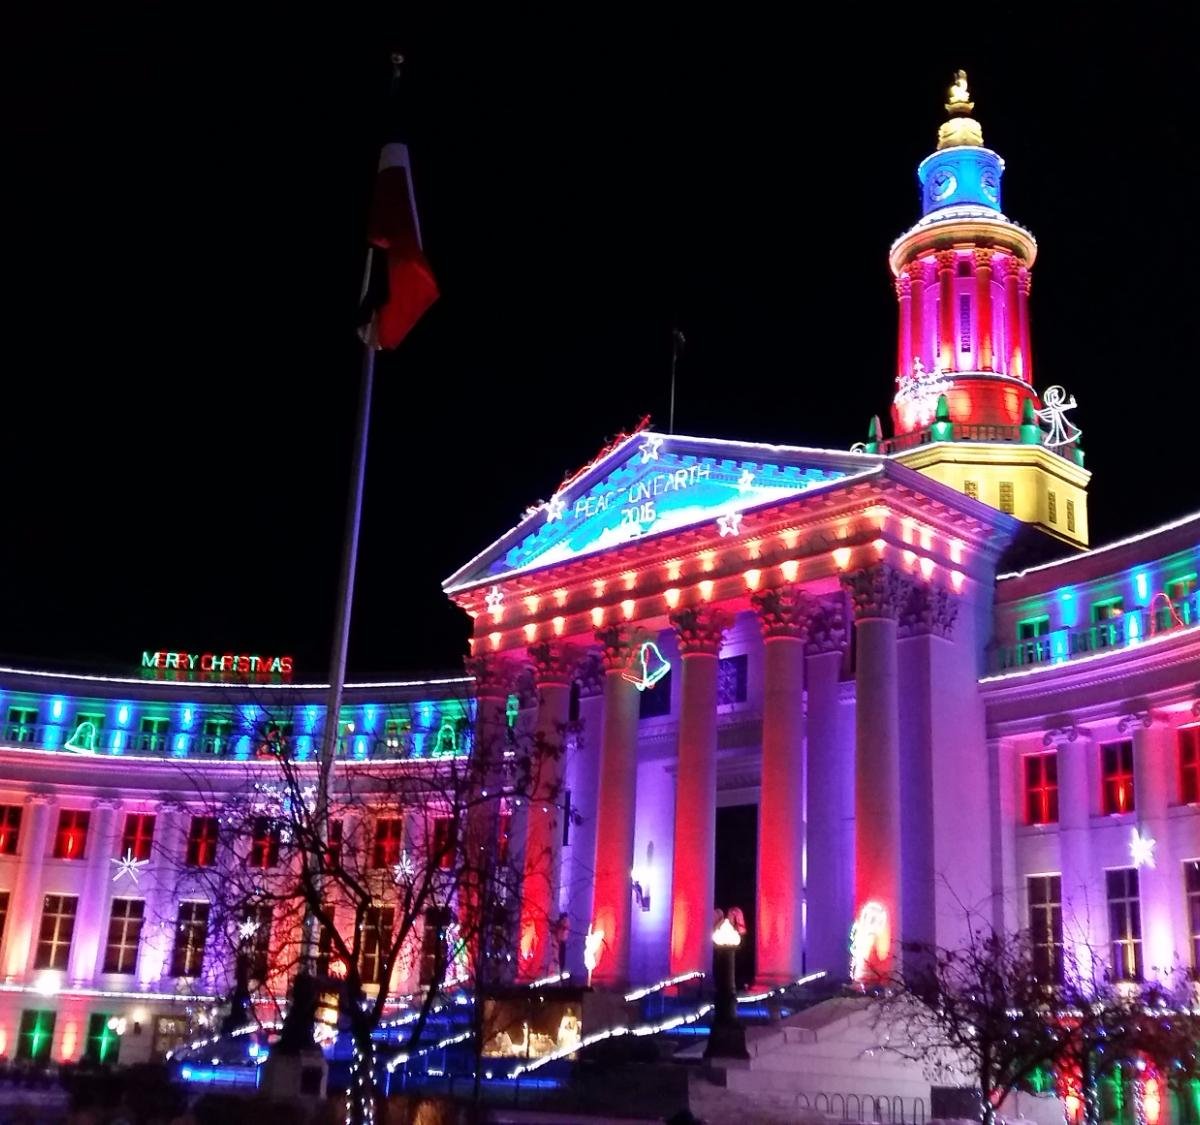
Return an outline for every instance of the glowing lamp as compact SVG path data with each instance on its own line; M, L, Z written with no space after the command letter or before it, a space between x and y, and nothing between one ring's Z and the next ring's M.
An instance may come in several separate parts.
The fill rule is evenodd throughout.
M593 588L595 596L599 597L604 595L606 587L606 582L602 579L596 579L593 583Z
M560 607L564 606L567 599L567 590L562 588L554 590L554 597L556 604Z
M796 580L799 569L799 560L790 560L781 564L780 569L786 581L792 582Z
M714 589L714 582L711 580L704 580L699 583L699 587L703 601L711 600Z
M961 592L965 579L965 575L960 570L951 570L950 575L951 583L955 592Z
M525 605L529 613L533 614L537 612L540 604L540 597L536 595L529 595L524 598Z
M752 590L756 590L759 585L761 577L761 570L751 568L745 571L743 577L748 589Z
M604 929L594 930L590 924L584 942L584 964L588 974L588 987L591 987L593 973L602 958L605 934Z
M667 569L667 579L670 581L678 581L681 575L681 564L677 559L668 564Z
M34 984L34 989L40 996L51 997L57 995L62 988L63 972L53 970L46 970L38 974Z
M884 554L887 545L885 539L879 538L874 540L872 545L880 556Z
M125 726L129 722L130 713L128 705L122 705L118 711L117 718L119 725Z
M501 632L496 631L489 634L489 640L493 649L499 649L501 640Z
M604 622L604 611L603 607L594 607L591 611L591 620L594 627L598 628L602 626Z
M677 588L673 587L667 589L664 593L664 599L669 607L673 609L678 606L682 592Z
M537 623L528 623L523 626L523 632L527 642L531 642L535 640L537 635Z
M961 563L963 557L964 545L961 540L955 538L950 540L949 544L951 561L957 563Z
M741 945L741 935L728 917L724 917L713 932L712 939L714 944L720 948L735 948Z
M559 636L563 635L565 624L565 620L563 616L555 616L552 620L553 629L556 636Z
M841 547L833 550L832 554L835 564L839 570L845 570L849 563L852 553L850 547Z
M909 549L903 550L903 558L905 563L910 569L917 558L916 553Z
M60 699L55 699L52 704L51 712L53 720L58 720L62 717L64 709L64 702Z
M701 553L700 557L702 565L704 571L710 572L714 569L715 561L715 552L711 550L707 550Z
M634 599L626 599L621 602L622 611L626 620L632 620L635 612L636 603Z
M628 571L623 574L623 579L626 590L632 590L636 584L637 573L633 571Z
M927 580L931 578L935 568L935 564L933 559L926 557L922 557L919 561L919 568L923 577Z

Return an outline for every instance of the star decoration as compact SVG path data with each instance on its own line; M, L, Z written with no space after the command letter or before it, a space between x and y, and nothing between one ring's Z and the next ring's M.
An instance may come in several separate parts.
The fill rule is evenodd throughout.
M259 922L253 919L248 918L239 923L238 928L239 939L244 942L248 942L254 938L260 927Z
M395 882L399 884L410 883L415 876L415 865L407 851L402 851L399 860L392 868L393 875Z
M716 523L721 537L737 536L741 530L742 513L738 512L734 512L727 515L717 517Z
M664 440L661 436L655 435L649 435L639 448L641 455L641 464L646 464L651 461L659 459L659 452Z
M485 597L485 601L490 611L495 612L499 610L503 601L503 594L499 587L494 585Z
M139 869L149 866L149 861L134 859L132 851L128 849L123 858L109 860L116 868L112 878L112 882L118 882L124 875L129 875L135 885L139 883Z
M555 495L551 499L546 505L547 523L562 519L564 515L566 507L565 503L559 496Z
M753 473L748 469L743 469L737 483L738 493L743 493L753 486L755 478Z
M1157 841L1148 835L1143 835L1137 827L1132 829L1130 843L1130 856L1135 868L1148 867L1155 868L1155 860L1154 851Z

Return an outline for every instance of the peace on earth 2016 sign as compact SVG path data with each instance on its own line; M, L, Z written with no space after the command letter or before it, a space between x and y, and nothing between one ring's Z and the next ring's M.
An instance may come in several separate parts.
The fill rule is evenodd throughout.
M249 676L290 678L294 663L292 657L249 654L194 653L164 650L146 651L142 653L140 669L144 675L168 678L227 677L245 677Z

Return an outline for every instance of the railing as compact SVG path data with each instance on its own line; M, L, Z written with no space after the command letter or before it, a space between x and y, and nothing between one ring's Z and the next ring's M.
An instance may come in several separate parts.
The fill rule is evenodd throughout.
M936 431L943 436L935 437L935 424L924 428L884 440L879 443L879 453L890 454L932 443L937 440L1002 443L1021 443L1023 427L1019 425L964 423L949 423L948 437L944 431ZM1072 443L1064 446L1044 447L1070 461L1076 462L1076 445Z
M1200 624L1200 595L1192 594L1189 598L1170 604L1161 604L1132 610L1082 629L1061 629L994 650L991 661L991 672L1000 673L1031 666L1061 664L1087 656L1134 647L1153 637Z

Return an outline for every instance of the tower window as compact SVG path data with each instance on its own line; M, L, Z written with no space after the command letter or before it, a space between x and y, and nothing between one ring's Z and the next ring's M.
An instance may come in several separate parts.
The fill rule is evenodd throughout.
M1131 812L1135 806L1135 798L1133 768L1133 741L1126 740L1121 742L1108 744L1101 747L1102 765L1102 810L1105 815L1119 814Z
M1073 499L1068 498L1066 501L1066 511L1067 529L1071 532L1076 532L1075 504Z
M1013 514L1015 506L1014 503L1014 486L1012 482L1005 482L1001 481L999 485L999 505L1000 511L1009 514Z
M960 353L969 353L972 349L971 326L971 301L969 295L960 295L959 302L960 336Z
M964 494L970 498L979 500L979 485L978 481L972 480L966 480L964 483Z
M1048 491L1048 518L1050 523L1057 523L1057 499L1055 491Z

